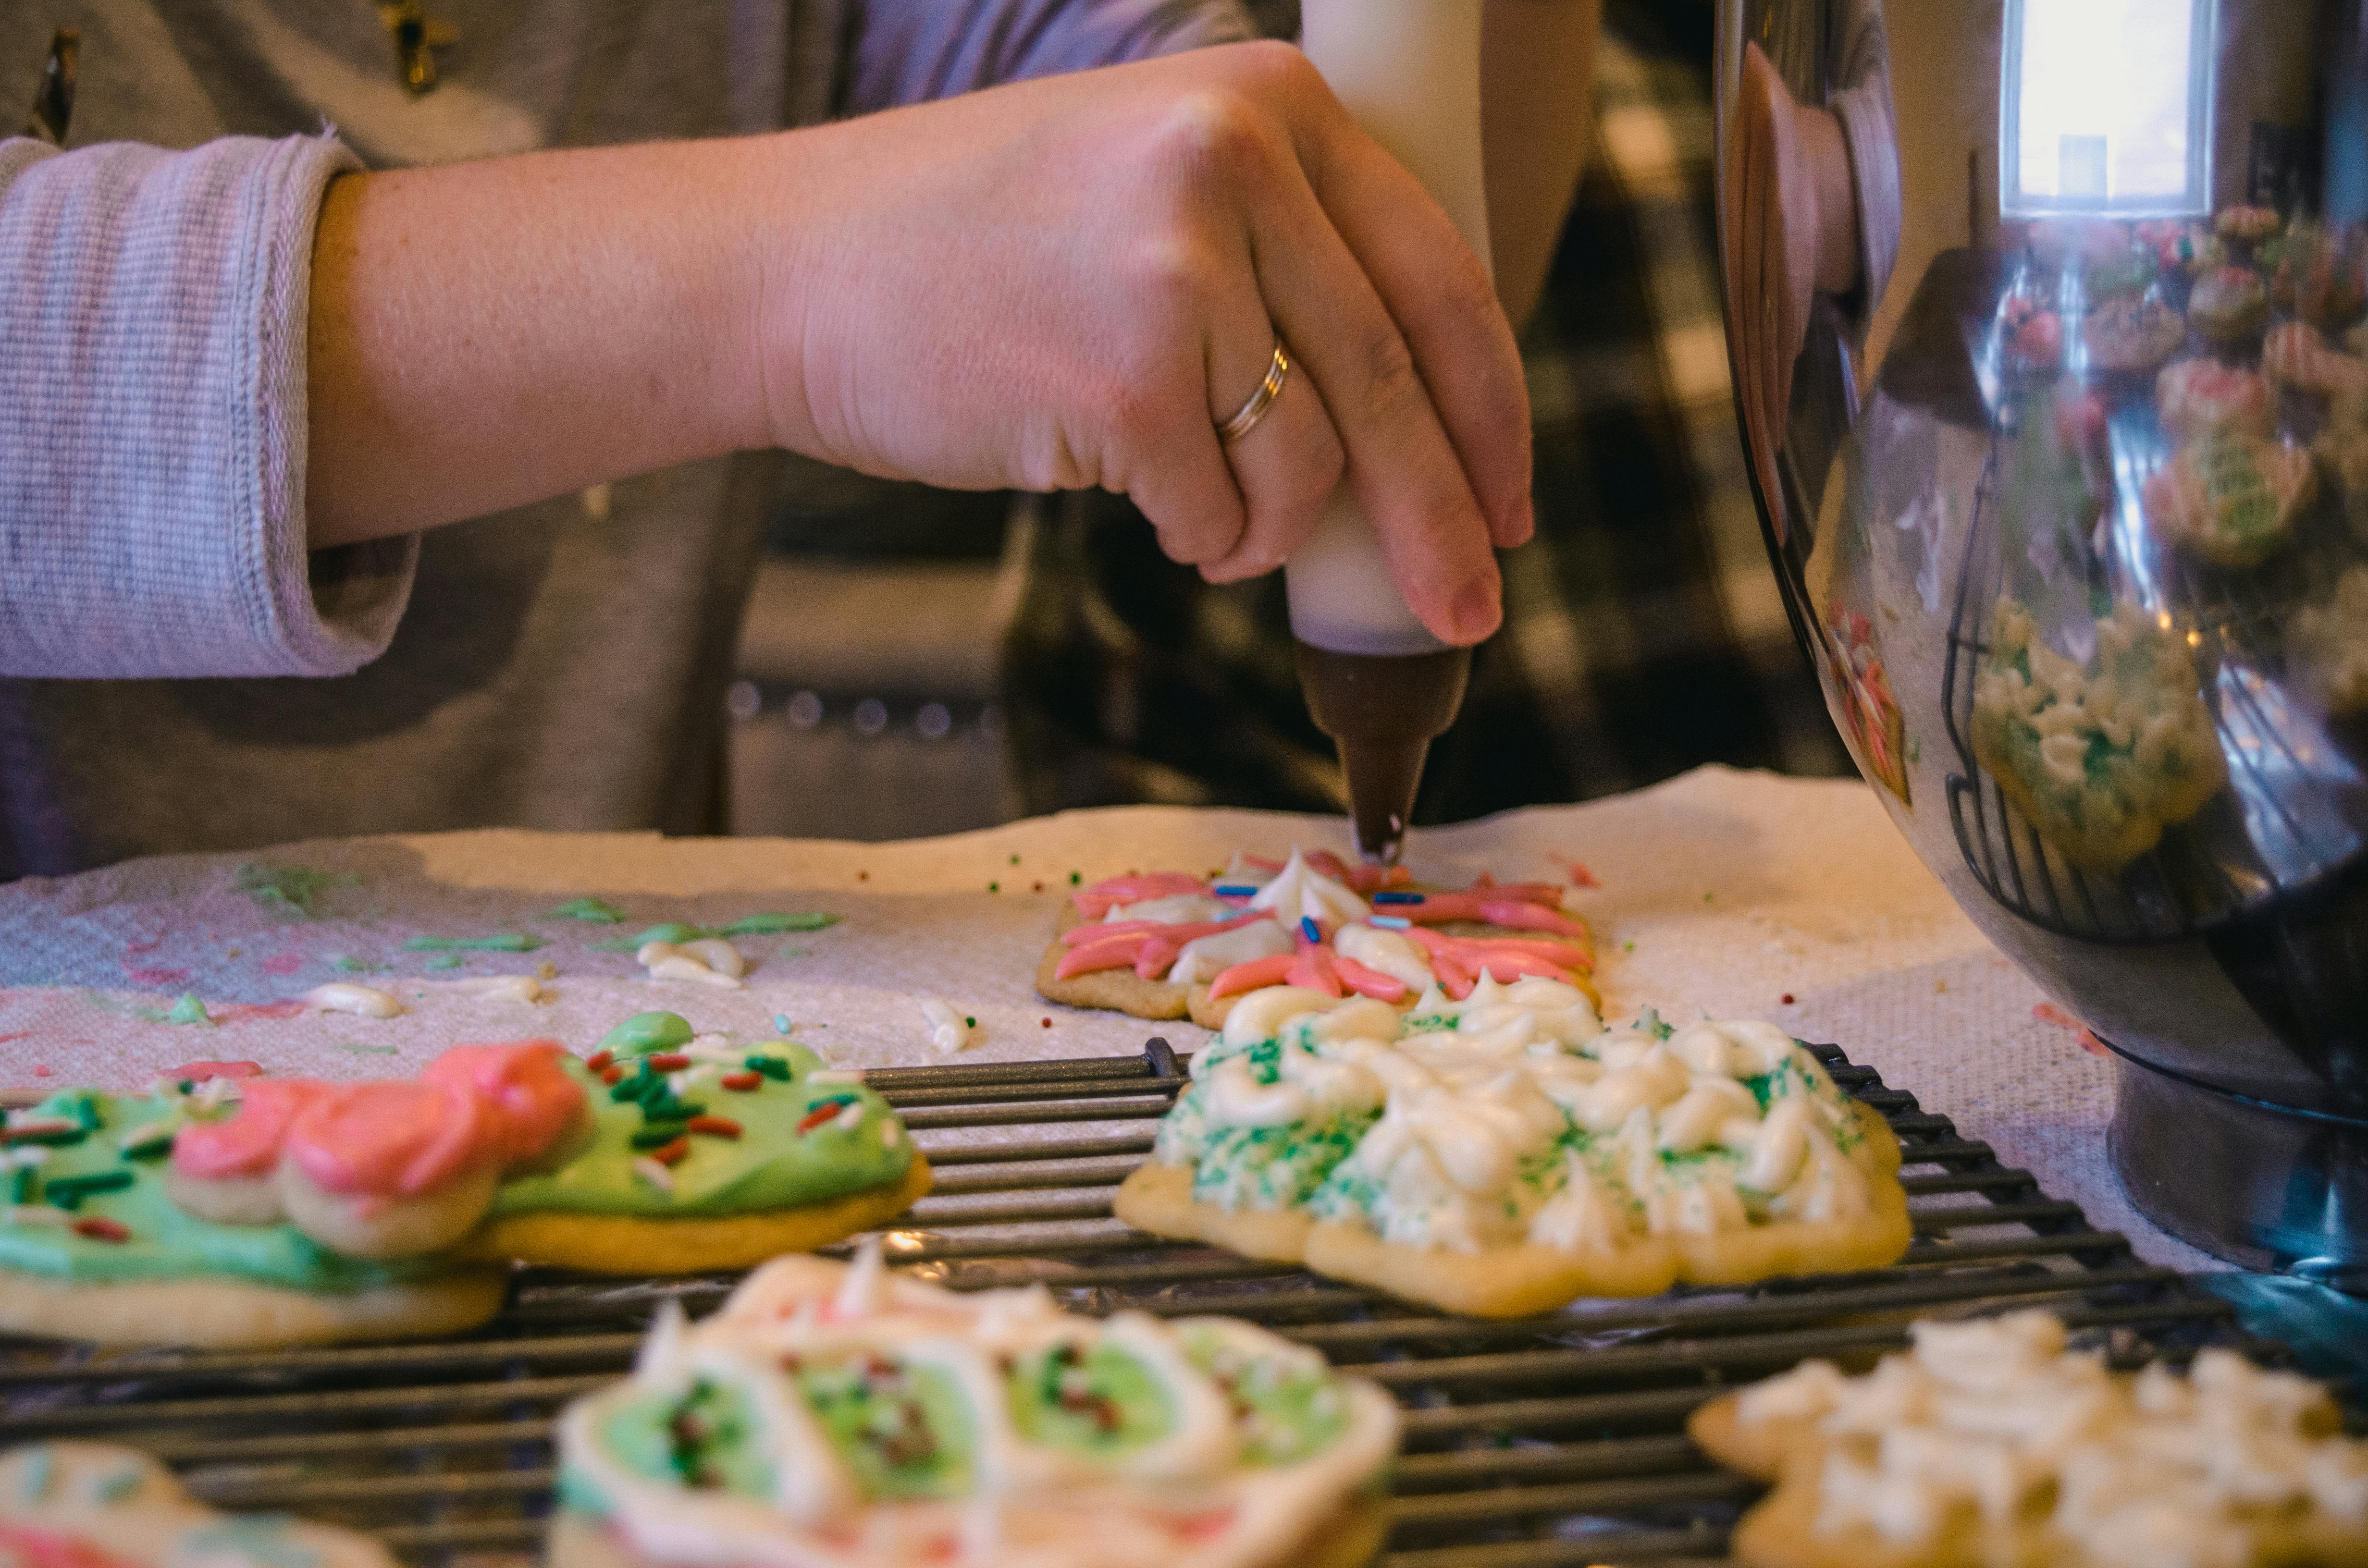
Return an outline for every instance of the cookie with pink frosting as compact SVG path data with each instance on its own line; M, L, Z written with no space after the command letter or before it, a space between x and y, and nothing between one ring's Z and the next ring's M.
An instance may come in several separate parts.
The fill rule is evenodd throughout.
M1156 1018L1184 1018L1217 1029L1240 997L1276 986L1300 987L1334 998L1361 995L1404 1008L1433 984L1460 999L1486 974L1507 983L1524 976L1556 979L1592 994L1593 942L1586 923L1562 907L1566 889L1558 883L1499 883L1485 874L1460 891L1418 887L1404 867L1349 866L1327 851L1293 851L1286 861L1238 854L1225 869L1207 879L1172 871L1113 878L1074 892L1038 971L1036 987L1048 1000Z

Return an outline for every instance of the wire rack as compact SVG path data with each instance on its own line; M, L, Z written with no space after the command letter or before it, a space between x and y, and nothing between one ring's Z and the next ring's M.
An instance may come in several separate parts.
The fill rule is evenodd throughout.
M1839 1085L1884 1115L1902 1140L1917 1240L1900 1262L1878 1271L1584 1303L1554 1316L1501 1323L1448 1317L1295 1270L1133 1233L1110 1217L1113 1186L1143 1160L1184 1075L1184 1061L1156 1038L1134 1057L875 1071L866 1078L897 1106L938 1171L938 1188L885 1234L891 1260L957 1289L1042 1282L1076 1311L1233 1313L1268 1325L1383 1386L1404 1405L1407 1449L1397 1471L1385 1568L1532 1568L1630 1560L1717 1560L1752 1484L1708 1465L1682 1434L1687 1413L1722 1389L1818 1356L1851 1360L1903 1344L1910 1316L2046 1305L2125 1365L2218 1341L2276 1356L2235 1333L2226 1305L2170 1270L2145 1266L2120 1235L2093 1228L2081 1212L1830 1047L1813 1047ZM223 1506L290 1510L370 1530L422 1568L491 1568L534 1554L554 1484L552 1421L561 1405L623 1373L656 1304L672 1297L698 1314L722 1299L732 1278L623 1280L525 1272L504 1315L471 1337L438 1342L261 1353L100 1352L0 1340L0 1435L130 1441L173 1464L199 1494Z
M2021 438L2010 417L1994 428L1960 562L1943 667L1944 724L1962 765L1945 781L1952 823L1965 864L1995 901L2053 933L2109 944L2153 944L2204 934L2261 914L2281 900L2322 881L2360 856L2368 795L2346 743L2286 699L2283 628L2294 607L2323 588L2353 551L2327 504L2311 511L2294 546L2271 565L2251 573L2203 569L2164 550L2148 535L2136 497L2166 450L2149 400L2114 412L2115 488L2089 566L2096 584L2192 629L2221 749L2228 763L2229 785L2191 820L2167 830L2157 846L2112 875L2083 871L2067 863L2013 806L1975 758L1969 739L1975 675L1988 656L1991 609L2017 576L2009 537L2023 534L2002 520L1999 491L2007 445Z

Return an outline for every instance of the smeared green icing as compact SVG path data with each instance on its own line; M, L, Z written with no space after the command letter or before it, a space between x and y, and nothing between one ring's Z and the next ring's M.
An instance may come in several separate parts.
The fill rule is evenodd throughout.
M66 1228L0 1220L0 1267L50 1278L93 1281L220 1276L319 1291L351 1291L438 1272L432 1260L368 1263L328 1252L290 1225L233 1226L206 1221L177 1208L165 1192L165 1161L125 1159L118 1148L123 1138L161 1119L181 1115L177 1100L147 1096L120 1096L92 1090L67 1090L52 1096L35 1109L39 1115L87 1119L90 1130L81 1139L51 1145L51 1159L38 1170L40 1182L131 1172L131 1185L114 1190L85 1192L73 1212L75 1219L102 1218L121 1223L131 1234L120 1244L80 1235Z
M855 1476L866 1499L962 1497L971 1491L973 1431L969 1408L954 1378L936 1367L885 1360L877 1356L836 1362L808 1362L798 1369L793 1381L836 1449Z
M704 926L678 921L658 923L632 937L622 937L598 945L603 950L630 951L653 941L677 945L700 939L724 938L822 929L838 923L838 916L825 912L762 912L720 926Z
M821 1061L803 1044L775 1040L751 1045L746 1053L772 1067L751 1090L725 1090L718 1079L734 1065L696 1063L679 1088L663 1090L662 1117L645 1115L642 1102L617 1093L635 1081L630 1076L614 1088L571 1057L563 1067L585 1090L595 1119L592 1138L578 1155L558 1170L507 1181L493 1204L496 1215L544 1210L668 1217L732 1215L813 1203L893 1183L905 1176L914 1155L912 1141L899 1125L892 1142L883 1141L882 1127L895 1123L894 1114L877 1094L856 1084L813 1081ZM634 1172L633 1162L650 1152L635 1145L636 1136L688 1119L694 1106L743 1126L738 1140L690 1133L687 1156L669 1169L675 1190L666 1193ZM810 1112L831 1101L853 1101L862 1108L854 1125L837 1118L799 1132L796 1127Z
M1172 1398L1158 1379L1133 1356L1104 1340L1080 1352L1075 1346L1056 1346L1017 1360L1007 1376L1007 1393L1015 1427L1027 1440L1101 1460L1112 1459L1167 1437L1177 1420Z
M444 953L427 960L425 967L430 970L447 971L461 967L465 961L464 956L457 953Z
M669 1011L649 1011L633 1016L611 1029L599 1042L599 1049L610 1051L620 1056L643 1054L677 1049L692 1040L694 1032L688 1020Z
M599 1423L598 1437L618 1462L633 1473L653 1480L670 1480L695 1490L723 1493L762 1500L771 1497L774 1464L759 1442L760 1433L745 1396L728 1382L701 1378L687 1392L657 1392L620 1403Z
M316 904L322 893L334 887L359 885L359 878L350 874L324 872L300 866L277 866L248 862L237 868L233 881L235 890L249 895L260 910L286 919L309 919L317 915Z
M424 935L412 937L404 944L407 951L445 952L490 951L527 952L535 950L545 945L542 939L527 933L510 932L471 937L458 937Z
M1221 1384L1235 1404L1243 1462L1256 1467L1295 1463L1336 1442L1346 1429L1349 1407L1337 1379L1320 1360L1248 1353L1216 1329L1198 1325L1185 1329L1182 1337L1186 1355L1192 1363Z
M607 925L621 924L625 917L621 910L595 896L585 896L568 902L550 911L546 918L562 918Z

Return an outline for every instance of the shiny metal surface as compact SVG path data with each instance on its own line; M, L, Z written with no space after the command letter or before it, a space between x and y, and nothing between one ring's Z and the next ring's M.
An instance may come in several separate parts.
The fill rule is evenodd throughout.
M2112 1156L2135 1201L2166 1227L2226 1258L2368 1290L2368 15L2349 0L1722 0L1719 36L1721 251L1740 412L1771 556L1839 727L1900 829L1983 930L2124 1059ZM1854 23L1884 9L1896 119L1897 264L1876 289L1816 299L1793 358L1766 258L1793 217L1775 205L1804 187L1770 176L1754 48L1805 108L1859 82ZM1867 219L1869 158L1852 147L1861 233ZM1781 418L1768 392L1775 362L1792 371Z

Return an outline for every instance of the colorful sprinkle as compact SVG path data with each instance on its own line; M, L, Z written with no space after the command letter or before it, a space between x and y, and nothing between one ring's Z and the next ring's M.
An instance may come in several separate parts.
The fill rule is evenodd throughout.
M748 1092L757 1089L763 1082L763 1075L755 1072L740 1072L723 1075L719 1081L723 1087L732 1092Z
M1315 917L1308 915L1303 915L1299 923L1299 929L1307 941L1319 944L1323 939L1320 926Z
M1375 915L1368 917L1368 924L1377 928L1395 930L1406 930L1411 928L1411 921L1402 916Z
M1372 897L1372 903L1377 905L1406 904L1417 905L1425 902L1426 894L1401 891L1377 891Z
M1212 894L1219 897L1253 897L1261 890L1255 884L1218 884L1210 889Z
M670 1170L655 1159L644 1156L633 1159L631 1167L635 1175L659 1191L670 1196L675 1190L674 1177Z
M794 1075L790 1062L779 1057L761 1054L750 1054L742 1061L745 1070L781 1082L790 1082Z
M802 1135L837 1118L845 1106L857 1103L853 1096L833 1098L817 1104L796 1124L795 1132Z
M648 1070L654 1072L675 1072L688 1067L690 1063L690 1057L679 1051L660 1051L643 1058Z
M669 1167L677 1164L689 1155L690 1145L687 1137L677 1137L673 1141L653 1150L648 1157L662 1165Z
M612 1051L604 1048L598 1051L585 1062L587 1070L596 1073L602 1073L615 1062L615 1056Z
M744 1130L741 1123L730 1118L712 1115L700 1115L690 1118L686 1126L691 1133L734 1139L741 1137Z
M546 918L562 918L598 924L620 924L625 917L621 911L597 897L586 896L570 901L550 911Z
M688 1124L687 1119L670 1119L663 1122L655 1122L631 1133L629 1142L633 1149L646 1151L662 1149L683 1137Z
M777 1033L785 1035L791 1031L792 1024L787 1014L776 1014L773 1019L773 1026Z
M91 1239L120 1244L129 1241L131 1237L131 1231L120 1222L105 1217L92 1216L74 1221L70 1227L74 1233Z

